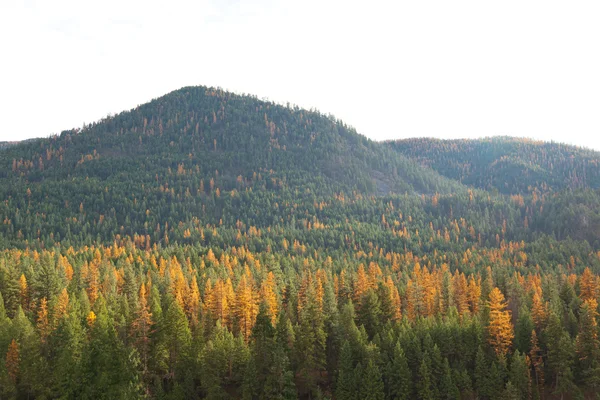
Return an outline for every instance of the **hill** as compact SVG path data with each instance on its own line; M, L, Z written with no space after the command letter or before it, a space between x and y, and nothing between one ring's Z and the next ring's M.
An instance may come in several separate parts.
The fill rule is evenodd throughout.
M22 142L0 149L0 367L0 398L26 399L379 399L525 399L592 398L600 382L600 342L597 329L600 294L600 195L597 153L572 147L507 138L450 142L427 139L381 143L370 141L331 116L202 87L182 89L104 120L48 138Z
M410 139L386 142L389 146L401 154L435 170L442 175L471 186L486 190L495 190L507 194L528 194L535 190L541 193L566 189L589 188L596 189L600 188L600 153L587 149L561 144L506 137L498 137L476 140Z
M115 234L147 234L156 228L191 223L193 218L200 218L203 224L223 224L233 227L239 219L252 226L265 227L297 213L288 209L294 203L302 205L301 212L335 195L345 196L398 193L423 194L467 192L463 186L394 152L386 146L367 139L342 122L318 113L261 101L251 96L241 96L206 87L189 87L174 92L131 110L84 127L63 132L51 138L22 143L5 149L0 158L0 196L8 200L3 211L12 224L4 232L8 238L33 240L52 234L55 240L70 239L82 231L82 224L89 223L88 234L104 241L112 241ZM26 212L26 221L19 212Z

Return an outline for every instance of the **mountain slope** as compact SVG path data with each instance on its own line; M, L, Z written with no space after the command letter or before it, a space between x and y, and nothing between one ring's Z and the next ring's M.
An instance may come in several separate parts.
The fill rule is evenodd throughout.
M587 188L600 189L600 153L590 150L562 144L541 142L524 139L502 137L477 140L465 140L411 139L386 142L391 148L423 165L428 166L443 175L469 185L486 190L497 190L502 193L511 194L529 194L535 189L541 193L566 189Z
M59 136L19 144L5 149L0 155L0 195L7 200L3 212L11 223L4 227L7 237L29 240L56 233L61 237L72 237L75 230L83 237L91 233L109 241L116 234L144 233L201 218L203 223L233 225L240 219L253 226L269 226L290 217L290 210L263 214L275 204L305 209L337 195L347 196L395 193L422 194L467 192L463 186L396 153L386 145L368 140L341 122L315 112L278 105L205 87L188 87L176 91L131 110L78 129L62 132Z

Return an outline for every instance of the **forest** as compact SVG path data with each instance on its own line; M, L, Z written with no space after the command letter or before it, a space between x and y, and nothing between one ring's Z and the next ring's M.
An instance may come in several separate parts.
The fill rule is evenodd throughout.
M206 87L187 87L125 112L46 138L0 146L0 399L325 399L338 400L437 399L595 399L600 393L600 345L598 322L600 287L600 153L588 149L516 138L444 141L426 138L375 143L331 115Z

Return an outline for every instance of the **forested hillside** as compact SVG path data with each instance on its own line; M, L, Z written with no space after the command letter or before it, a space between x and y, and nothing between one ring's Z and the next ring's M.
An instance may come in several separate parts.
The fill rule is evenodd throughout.
M158 230L164 236L166 223L173 228L180 223L191 224L194 218L200 218L203 223L234 225L238 219L249 225L266 227L278 223L289 223L292 216L314 214L310 208L337 195L347 196L396 193L421 194L447 193L465 191L461 185L394 153L391 149L371 141L340 122L315 112L263 102L248 96L239 96L213 89L198 87L182 89L135 109L78 130L65 131L59 136L7 148L0 159L0 195L7 201L1 211L11 222L4 225L4 236L15 246L24 238L30 242L41 240L47 245L57 242L91 243L88 239L111 243L115 234L153 234L153 241L159 241Z
M502 193L510 194L529 193L535 190L543 193L565 189L587 188L600 189L600 153L587 149L561 144L505 137L478 140L462 140L416 139L401 140L388 142L391 148L423 165L429 166L443 175L472 186L487 190L496 190Z
M446 142L427 139L386 143L372 142L331 116L204 87L184 88L129 111L50 138L21 143L0 149L0 398L123 399L499 399L595 398L600 389L600 345L597 322L600 291L600 169L595 152L566 146L509 139Z

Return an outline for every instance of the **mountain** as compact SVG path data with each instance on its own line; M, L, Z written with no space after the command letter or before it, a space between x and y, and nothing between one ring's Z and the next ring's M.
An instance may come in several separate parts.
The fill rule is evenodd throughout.
M19 144L5 149L0 158L0 195L9 201L4 211L13 225L6 232L8 237L17 236L31 240L45 234L57 234L60 239L81 231L81 216L85 213L87 223L103 224L90 229L107 242L116 234L147 233L158 225L172 227L198 216L206 223L233 226L240 219L253 226L270 226L276 221L294 214L289 209L282 213L272 210L274 202L281 207L300 202L311 207L336 195L346 196L396 193L412 195L467 192L465 187L396 153L384 145L367 139L340 121L316 112L262 101L250 96L242 96L207 87L188 87L176 91L131 110L84 127L63 132L58 136ZM26 211L26 222L17 210ZM267 216L257 216L265 210L271 210Z
M600 294L600 201L598 153L575 147L510 138L457 141L426 139L377 143L330 116L205 87L187 87L101 121L48 138L3 145L0 154L0 398L33 399L420 399L482 399L587 398L598 392L600 377L600 342L597 329Z
M201 172L194 171L197 178L208 177L217 170L227 189L234 187L237 175L262 171L284 175L290 179L289 184L301 186L305 183L302 177L288 176L301 171L311 174L315 181L322 181L320 190L369 193L408 192L424 193L447 192L458 190L460 186L405 158L397 156L385 146L367 139L342 122L316 112L264 102L250 96L241 96L206 87L189 87L176 91L137 108L79 129L64 132L59 136L14 148L3 157L4 178L9 178L10 162L16 160L16 172L30 182L71 177L97 178L104 180L130 173L131 169L144 169L148 182L154 180L156 173L163 174L170 168L176 169L181 165L187 172L201 166Z
M506 137L497 137L477 140L444 140L423 138L392 141L386 142L390 147L405 156L433 169L440 174L470 186L486 190L495 190L507 194L526 194L536 190L541 193L566 189L589 188L596 189L600 188L600 153L589 149L561 144Z

